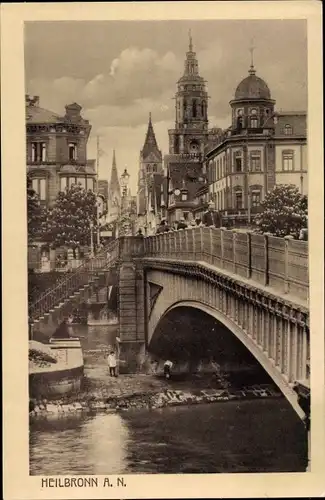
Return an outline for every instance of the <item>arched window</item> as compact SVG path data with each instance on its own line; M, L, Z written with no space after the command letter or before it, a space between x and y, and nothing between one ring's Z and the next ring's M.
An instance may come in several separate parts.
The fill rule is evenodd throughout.
M187 104L186 99L184 99L183 104L183 115L184 119L187 118Z
M157 172L157 166L155 163L152 168L153 173L154 172Z
M241 130L243 127L243 109L238 109L237 112L236 125L238 130Z
M192 103L192 115L194 119L197 115L197 104L195 98Z
M284 134L287 135L292 135L293 131L292 126L288 124L286 124L284 128Z
M257 109L254 108L250 110L250 128L257 128L258 126L258 120L257 113Z
M203 100L201 104L201 113L203 118L205 118L206 114L205 110L206 108L206 104L204 100Z
M257 128L258 126L258 120L256 116L251 116L250 119L250 128Z

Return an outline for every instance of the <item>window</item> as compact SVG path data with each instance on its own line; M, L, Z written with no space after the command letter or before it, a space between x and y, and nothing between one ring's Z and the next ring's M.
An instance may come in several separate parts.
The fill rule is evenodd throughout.
M69 143L69 160L71 161L75 161L77 158L77 147L75 143Z
M202 101L201 106L201 114L204 119L205 116L205 101Z
M182 192L181 195L181 201L187 201L188 197L188 193L186 192Z
M252 151L250 154L250 170L253 172L260 172L261 170L261 155L260 151Z
M251 205L252 207L256 207L260 205L261 201L261 191L259 190L255 190L251 192Z
M242 162L242 157L241 152L237 152L234 154L235 172L242 172L243 167Z
M292 127L290 126L292 125L286 124L284 128L284 134L287 135L292 135L293 131Z
M254 117L254 116L250 118L250 127L253 128L257 128L258 126L258 121L257 117Z
M45 201L46 199L46 179L44 178L34 178L32 181L32 187L39 197L39 198L41 201Z
M77 179L77 183L81 185L81 187L85 189L86 187L86 178L84 177L78 177Z
M95 191L94 190L94 179L92 178L88 178L86 179L87 181L87 190Z
M42 142L33 142L31 146L32 146L31 156L32 160L32 162L45 162L47 154L46 153L46 143Z
M293 151L283 151L282 156L282 167L284 171L293 171L294 169L293 156Z
M67 183L68 179L65 177L61 177L60 182L60 189L63 193L67 187Z
M189 218L189 212L183 212L183 216L186 222Z
M192 116L195 118L197 115L197 104L195 99L194 98L192 105Z
M155 163L152 168L153 173L154 172L157 172L157 166Z
M235 209L238 210L242 209L243 205L243 194L241 190L236 190L235 195Z
M178 154L179 152L179 137L177 134L174 138L174 148L175 154Z

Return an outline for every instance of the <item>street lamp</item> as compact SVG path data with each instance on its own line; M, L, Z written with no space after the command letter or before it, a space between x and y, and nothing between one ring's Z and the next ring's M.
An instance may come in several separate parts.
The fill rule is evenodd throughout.
M127 171L127 168L125 168L123 173L121 177L122 195L122 196L126 196L127 194L127 189L129 181L130 176Z
M94 256L94 246L93 235L93 231L94 225L92 221L90 221L90 253L92 259Z

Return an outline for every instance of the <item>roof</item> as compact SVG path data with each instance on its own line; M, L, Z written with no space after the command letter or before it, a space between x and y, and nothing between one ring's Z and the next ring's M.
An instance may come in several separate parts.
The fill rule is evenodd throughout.
M42 108L38 106L31 105L26 107L26 119L27 123L32 124L58 123L64 122L64 118L61 116L49 110Z
M156 153L160 159L162 156L160 150L159 150L154 131L151 118L151 114L150 112L149 117L148 127L145 140L144 145L141 151L141 155L143 159L147 157L152 153Z
M277 113L277 122L275 126L275 137L284 136L289 139L298 136L307 136L307 116L305 112L298 112L292 111L290 112L282 113ZM287 133L286 129L291 127L291 133Z
M255 70L252 65L249 71L249 75L240 82L236 89L235 94L235 99L271 99L271 95L269 87L263 79L257 76Z
M109 187L109 198L111 198L114 193L120 193L120 186L119 182L117 169L116 162L115 150L113 150L113 155L112 166L110 182Z
M204 175L202 171L202 163L178 163L171 162L173 163L169 163L169 189L180 189L185 188L188 192L188 201L191 201L195 198L197 191L205 185L205 179Z

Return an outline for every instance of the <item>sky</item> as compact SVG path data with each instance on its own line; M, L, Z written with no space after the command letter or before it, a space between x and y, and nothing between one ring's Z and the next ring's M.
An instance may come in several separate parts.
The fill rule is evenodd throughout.
M88 158L96 158L96 136L99 135L101 150L105 153L100 157L99 178L109 179L114 148L120 175L126 167L130 175L130 185L133 195L136 191L140 151L143 146L150 111L159 147L164 155L168 153L168 129L174 127L175 113L175 96L177 80L183 75L185 56L188 46L188 32L191 28L194 47L198 57L200 75L206 79L209 98L209 126L227 128L230 124L230 102L238 84L247 74L250 63L250 47L254 46L254 64L258 75L267 82L278 110L295 111L307 110L307 45L306 24L305 20L214 20L192 21L86 21L26 22L25 27L25 89L28 94L40 96L40 106L63 115L65 104L76 102L82 106L82 116L90 121L92 129L88 145Z

